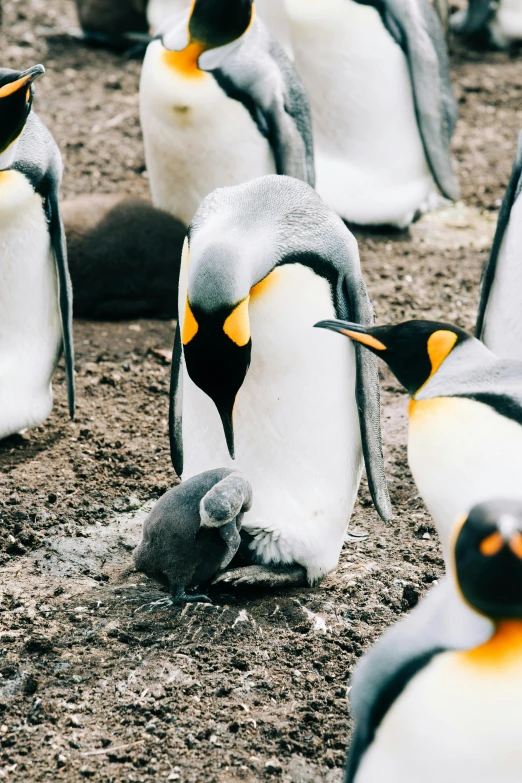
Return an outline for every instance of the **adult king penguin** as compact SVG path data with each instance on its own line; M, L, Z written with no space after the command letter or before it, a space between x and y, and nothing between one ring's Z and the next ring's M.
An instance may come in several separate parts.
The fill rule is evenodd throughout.
M37 65L23 72L0 68L0 411L0 439L40 423L50 414L52 406L52 377L63 347L67 377L70 415L74 415L74 383L71 290L67 264L64 233L60 216L58 194L62 170L60 153L51 135L32 110L34 80L44 72L43 66Z
M451 26L461 36L476 44L488 46L499 49L504 49L522 40L522 0L478 0L469 0L467 9L463 11L457 11L451 18Z
M500 211L491 253L483 274L476 331L476 336L483 341L488 348L499 356L522 360L522 261L520 256L522 247L522 199L520 195L522 191L522 132L519 136L517 154L512 173Z
M442 323L426 321L410 321L395 326L365 327L358 324L324 320L316 325L342 333L382 358L411 396L409 408L408 459L418 489L435 522L446 554L453 520L477 503L498 497L522 499L522 362L496 357L479 341L458 328Z
M270 584L316 582L336 566L359 484L363 453L374 503L383 519L391 516L381 451L378 373L372 356L359 349L346 351L346 345L323 339L312 328L317 314L349 312L368 325L374 317L360 270L357 244L338 216L328 208L308 185L290 177L267 176L233 188L219 189L204 200L190 226L181 264L179 299L180 318L173 351L170 425L173 468L186 479L221 464L239 469L249 476L256 502L241 531L248 541L248 556L255 565L221 575L220 580Z
M354 672L350 700L355 723L345 783L441 783L515 783L519 780L522 761L522 726L519 718L522 695L522 502L499 499L475 506L453 529L451 548L451 574L466 605L461 602L461 612L446 590L448 577L442 585L434 588L410 616L390 630L362 660Z
M363 3L355 0L285 0L296 67L307 89L312 110L317 181L317 189L322 198L347 221L358 224L385 224L403 228L410 224L417 212L427 206L436 185L446 198L457 199L460 191L451 164L450 143L456 121L457 109L451 86L446 45L438 18L427 0L369 0Z
M143 67L140 90L140 107L146 159L154 205L164 209L188 224L203 198L217 187L235 185L265 174L275 173L286 174L314 184L313 151L310 114L304 88L286 55L269 34L261 21L255 18L253 0L195 0L190 10L183 14L169 31L149 45Z

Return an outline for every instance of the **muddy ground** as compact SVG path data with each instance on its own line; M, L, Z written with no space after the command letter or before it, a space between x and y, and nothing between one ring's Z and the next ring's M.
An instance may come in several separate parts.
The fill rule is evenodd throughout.
M354 663L387 626L399 619L442 573L443 559L431 523L413 484L406 462L406 398L391 375L383 373L383 428L395 521L387 527L377 518L364 483L351 526L369 532L367 540L348 539L338 569L317 588L273 594L213 593L214 605L172 609L157 585L128 570L141 522L149 505L174 483L167 443L168 367L152 350L171 348L172 323L155 321L112 323L75 322L78 413L74 424L67 420L63 368L56 373L54 413L42 427L0 443L0 778L15 781L198 781L226 783L278 779L288 783L339 782L351 729L347 695ZM363 266L380 323L416 316L448 320L470 329L474 322L479 283L522 122L522 64L518 55L468 52L452 43L452 69L461 112L454 147L463 193L463 203L425 218L407 234L358 235ZM148 193L138 118L139 63L84 46L67 35L76 25L73 3L62 0L7 0L1 41L2 65L23 68L41 60L49 70L36 86L36 108L55 135L66 161L63 196L94 192Z

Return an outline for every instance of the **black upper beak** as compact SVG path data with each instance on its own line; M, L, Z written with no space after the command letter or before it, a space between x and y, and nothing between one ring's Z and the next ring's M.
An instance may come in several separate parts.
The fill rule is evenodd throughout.
M368 328L356 323L338 320L324 320L314 324L314 327L328 329L339 333L343 333L347 331L362 333L367 334L369 330Z
M234 430L233 429L233 409L229 410L222 407L218 407L218 411L221 419L228 449L231 458L235 460Z
M31 83L37 78L45 73L45 67L41 64L37 64L28 69L24 71L20 74L19 78L24 78L29 77L29 83Z

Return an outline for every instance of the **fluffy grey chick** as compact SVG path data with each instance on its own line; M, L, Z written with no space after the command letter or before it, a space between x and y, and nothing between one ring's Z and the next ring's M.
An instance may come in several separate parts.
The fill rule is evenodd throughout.
M227 567L239 548L241 523L244 513L252 507L252 489L247 477L238 471L225 468L219 468L204 472L180 484L169 491L160 499L144 522L142 540L134 554L136 569L169 586L173 604L181 604L188 601L211 601L206 595L186 594L185 588L197 586L208 581L219 571Z

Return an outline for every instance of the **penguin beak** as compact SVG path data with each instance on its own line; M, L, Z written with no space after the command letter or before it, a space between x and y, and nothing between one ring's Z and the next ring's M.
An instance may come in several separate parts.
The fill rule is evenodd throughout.
M44 65L38 64L20 73L17 79L4 85L0 89L0 99L7 97L13 94L24 87L29 87L37 78L45 73Z
M224 406L219 406L218 411L221 419L227 445L228 450L231 458L235 460L234 428L233 430L233 415L234 405L230 410L225 408Z
M367 327L351 322L331 320L324 320L313 325L318 328L322 328L337 332L344 335L374 351L382 352L387 350L387 346L383 344L380 340L373 336L371 327Z

